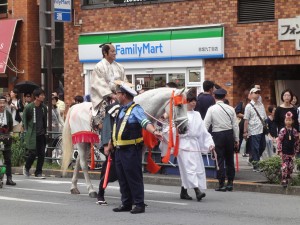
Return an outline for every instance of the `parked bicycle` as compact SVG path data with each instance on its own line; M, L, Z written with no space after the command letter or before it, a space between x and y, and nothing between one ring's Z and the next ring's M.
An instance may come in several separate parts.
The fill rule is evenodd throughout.
M47 152L51 151L51 157L60 167L61 165L62 157L63 153L62 142L62 135L60 134L52 140L50 144L51 145L47 145L45 150L47 156ZM102 162L99 161L104 160L105 160L105 156L100 152L99 145L95 144L94 147L95 170L97 170L101 169ZM72 161L75 162L77 158L78 154L77 145L74 145L73 148L73 152ZM91 167L90 165L91 157L89 153L88 159L89 163L88 164L89 170Z

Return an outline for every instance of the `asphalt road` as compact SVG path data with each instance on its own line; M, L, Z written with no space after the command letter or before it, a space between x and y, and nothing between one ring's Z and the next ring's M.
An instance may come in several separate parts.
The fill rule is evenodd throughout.
M175 225L183 224L185 225L202 224L211 225L215 224L246 225L287 224L291 225L300 223L300 197L296 196L292 196L233 191L235 192L218 193L213 190L206 190L207 197L200 202L195 201L194 190L189 190L189 194L194 197L194 201L179 200L179 193L180 187L153 185L145 185L145 202L148 206L144 214L133 215L127 212L116 213L111 210L120 204L120 196L118 183L109 184L106 194L106 199L110 205L106 206L99 206L95 204L96 200L88 197L86 187L81 179L78 186L82 194L76 196L69 193L70 179L54 178L48 178L44 180L30 179L26 179L22 176L13 176L18 186L12 187L4 185L4 189L0 189L0 206L1 224L6 225L39 225L43 224L48 225L82 225L91 224L129 225L133 224L146 225L170 224ZM94 186L98 187L98 181L93 181Z

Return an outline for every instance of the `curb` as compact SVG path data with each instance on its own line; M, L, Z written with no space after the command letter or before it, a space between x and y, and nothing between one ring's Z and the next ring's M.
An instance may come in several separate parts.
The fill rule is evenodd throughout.
M270 184L258 181L242 181L236 180L234 183L234 190L237 191L253 192L262 193L280 194L287 195L293 195L300 196L300 186L288 186L288 188L284 188L280 185ZM175 175L162 175L154 174L156 175L148 174L143 174L144 182L146 184L151 184L171 186L176 186L181 187L181 182L180 177ZM43 173L45 176L62 178L62 170L43 169ZM211 179L207 179L207 189L214 189L218 186L218 181ZM100 172L89 171L90 179L95 180L100 180ZM19 167L12 167L12 173L16 175L23 175L23 169ZM67 170L66 174L63 178L72 178L73 174L73 170ZM80 170L79 174L79 178L83 180L83 174Z

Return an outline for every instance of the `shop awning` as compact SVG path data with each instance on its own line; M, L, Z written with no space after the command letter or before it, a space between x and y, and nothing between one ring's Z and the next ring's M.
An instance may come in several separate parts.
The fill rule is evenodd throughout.
M14 36L15 30L17 23L20 20L16 19L1 19L0 22L0 74L3 73L5 73L7 63L10 51L12 42Z

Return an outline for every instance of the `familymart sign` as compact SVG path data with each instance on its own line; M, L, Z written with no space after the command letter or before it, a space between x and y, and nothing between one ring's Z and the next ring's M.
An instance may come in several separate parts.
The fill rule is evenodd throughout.
M206 27L204 28L181 29L138 32L114 33L90 34L84 34L79 37L79 58L81 63L90 62L98 62L102 57L101 49L98 48L100 44L109 42L113 43L116 49L117 57L117 61L144 61L167 60L181 60L188 59L211 58L224 58L224 27Z

